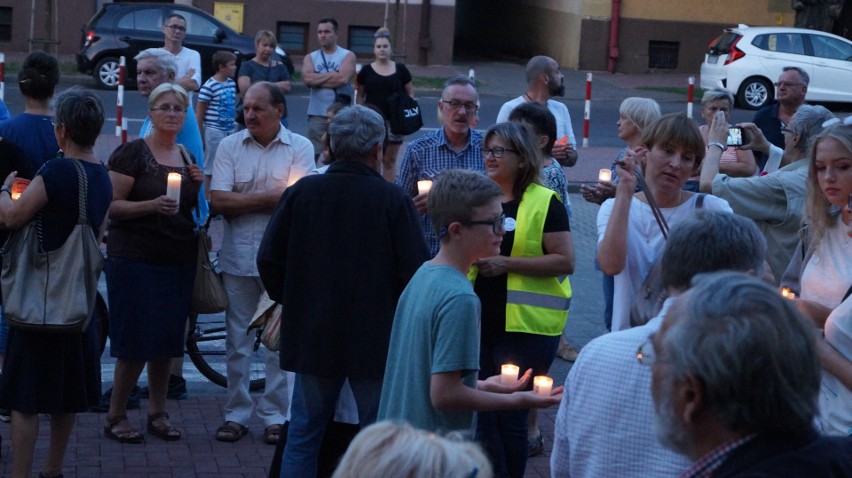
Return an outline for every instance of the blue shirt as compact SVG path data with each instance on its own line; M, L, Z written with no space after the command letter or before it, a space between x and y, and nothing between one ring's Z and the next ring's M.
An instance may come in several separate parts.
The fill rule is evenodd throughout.
M410 143L406 150L401 163L397 184L403 188L412 198L418 194L417 181L426 179L433 180L445 171L452 169L464 169L478 171L484 173L484 162L481 152L483 138L481 133L471 129L467 145L460 152L456 152L448 142L444 133L443 127ZM436 255L440 246L440 239L433 230L431 220L427 214L422 214L421 221L426 239L429 245L431 258Z
M57 157L59 147L54 134L53 117L48 115L41 115L22 113L0 124L0 136L18 146L24 153L25 157L33 172L37 172L40 167L48 160Z

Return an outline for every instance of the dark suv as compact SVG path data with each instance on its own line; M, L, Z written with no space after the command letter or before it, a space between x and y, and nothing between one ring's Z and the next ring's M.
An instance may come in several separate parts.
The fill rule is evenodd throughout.
M84 25L80 52L76 56L78 72L92 74L98 86L107 89L116 89L119 78L119 56L125 56L127 65L126 82L131 85L135 84L136 72L134 57L139 51L149 48L163 46L164 38L162 31L163 22L168 15L176 13L186 18L187 30L183 45L199 52L202 65L202 82L214 74L211 64L212 54L219 50L228 50L236 54L238 63L255 55L254 38L239 34L208 13L193 7L174 4L152 3L107 3ZM284 52L276 47L276 52L288 65L292 65Z

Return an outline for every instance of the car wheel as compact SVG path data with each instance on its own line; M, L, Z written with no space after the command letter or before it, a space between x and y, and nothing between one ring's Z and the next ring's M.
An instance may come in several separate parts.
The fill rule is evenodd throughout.
M106 89L116 89L119 82L119 59L112 57L106 57L99 61L93 71L93 76L99 88Z
M745 80L742 84L737 95L738 102L741 107L752 110L757 110L770 103L774 98L774 89L771 83L764 78L756 77L752 77Z

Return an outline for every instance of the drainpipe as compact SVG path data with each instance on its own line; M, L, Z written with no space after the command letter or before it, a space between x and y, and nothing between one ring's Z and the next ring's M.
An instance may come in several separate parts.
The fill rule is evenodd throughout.
M428 53L431 48L431 40L429 32L430 28L431 6L431 0L423 0L421 5L420 28L418 47L419 47L418 60L417 59L418 65L425 66L428 64Z
M618 38L618 28L620 17L620 12L621 0L612 0L612 7L610 31L608 49L608 57L607 70L611 73L615 73L616 67L616 61L619 57Z

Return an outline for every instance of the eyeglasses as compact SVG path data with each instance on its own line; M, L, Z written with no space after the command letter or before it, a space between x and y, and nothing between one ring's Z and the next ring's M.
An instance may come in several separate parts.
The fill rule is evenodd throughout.
M506 217L504 213L501 216L491 220L471 221L459 221L459 223L466 226L477 225L489 225L492 227L492 231L495 235L499 235L505 231L504 224Z
M822 127L825 128L836 125L842 124L847 126L852 125L852 114L842 119L838 118L832 118L823 122Z
M488 149L486 148L481 148L481 153L484 159L489 153L495 158L499 159L503 156L506 151L511 152L518 153L517 149L498 147Z
M155 108L151 108L150 111L155 112L159 112L164 114L171 113L178 114L182 114L186 112L186 108L180 106L176 106L172 107L166 105Z
M783 82L775 82L774 85L776 88L785 87L789 87L802 86L805 84L801 83L797 83L787 82L781 81Z
M165 27L173 31L180 31L184 32L188 29L184 26L180 25L173 24L175 25L168 25Z
M451 109L456 110L463 108L467 112L473 112L478 109L478 105L473 102L462 102L455 100L448 101L442 99L441 102L447 104Z

